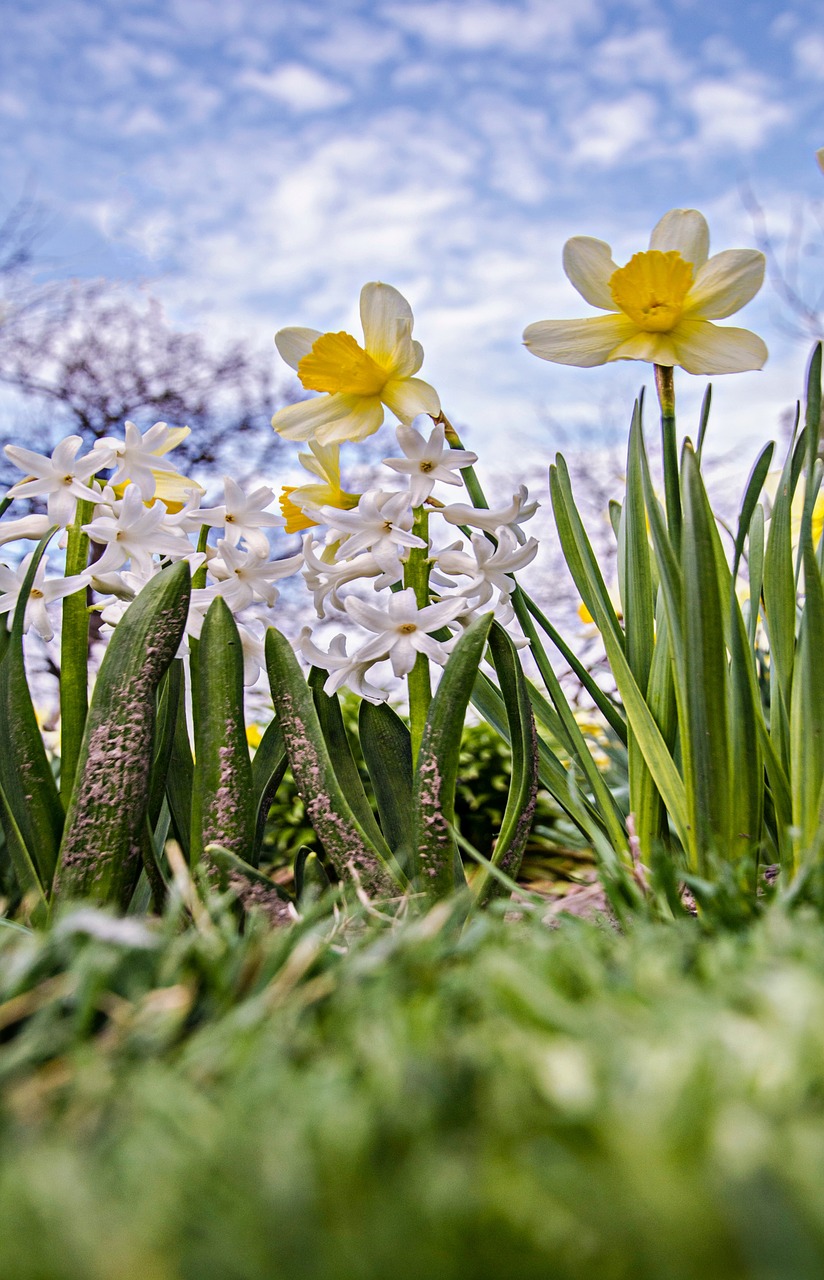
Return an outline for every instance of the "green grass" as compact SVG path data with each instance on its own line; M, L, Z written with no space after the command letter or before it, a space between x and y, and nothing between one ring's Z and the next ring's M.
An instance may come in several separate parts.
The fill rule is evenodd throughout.
M42 935L0 929L0 1274L13 1280L374 1280L582 1277L610 1280L820 1277L824 1272L824 939L819 915L769 910L746 930L709 935L695 922L638 926L627 933L571 919L556 928L491 912L461 931L447 903L422 919L391 927L360 917L330 937L330 921L303 922L293 932L238 931L230 913L213 906L182 930L174 911L160 925L128 920L108 929L101 913L68 913Z

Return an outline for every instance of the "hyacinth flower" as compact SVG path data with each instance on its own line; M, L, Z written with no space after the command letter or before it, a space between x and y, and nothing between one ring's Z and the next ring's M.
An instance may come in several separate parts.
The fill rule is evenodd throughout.
M315 440L324 445L363 440L383 426L386 407L404 424L423 413L436 418L441 409L437 393L429 384L414 376L421 367L424 353L420 344L412 339L413 315L407 300L393 287L379 282L365 284L360 295L360 313L364 334L363 346L347 332L323 333L314 329L293 327L280 330L274 339L281 357L296 371L304 390L323 393L318 397L282 408L272 419L273 428L286 439L303 442Z

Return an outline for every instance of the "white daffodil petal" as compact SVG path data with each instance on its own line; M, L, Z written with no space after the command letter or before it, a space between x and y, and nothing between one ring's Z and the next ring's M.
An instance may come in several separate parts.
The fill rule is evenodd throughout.
M313 439L322 427L349 417L352 407L352 397L339 393L328 395L323 395L282 408L272 417L272 426L283 438L303 442Z
M378 430L382 426L384 419L384 410L380 398L349 395L335 395L323 398L344 402L346 407L345 413L337 414L319 425L315 434L319 442L324 445L340 444L348 441L356 442L364 439Z
M529 325L524 332L523 341L532 354L553 362L581 367L592 367L606 363L615 349L637 330L631 319L622 315L607 315L581 320L546 320Z
M662 217L651 234L649 249L663 252L678 251L686 261L691 262L697 271L707 261L709 250L709 230L706 220L699 211L692 209L672 209Z
M676 353L676 362L689 373L710 375L748 371L760 369L767 360L768 354L766 346L760 337L746 329L734 327L720 327L703 320L686 320L681 322L671 334Z
M658 333L634 330L631 336L614 349L608 358L610 362L621 360L640 360L670 367L680 363L671 332Z
M610 246L602 241L591 237L579 236L566 241L563 252L563 264L565 272L573 285L589 304L607 311L618 311L609 289L609 280L618 267L613 260Z
M364 284L360 297L360 314L364 333L366 350L380 364L388 368L396 354L400 338L405 333L410 346L408 335L413 323L413 315L409 303L394 287L378 282Z
M707 261L699 271L685 300L684 317L691 319L721 319L733 314L749 302L759 290L763 282L766 262L764 254L754 250L728 250L715 255Z
M303 327L291 327L280 330L275 336L275 344L280 355L288 365L297 371L300 360L309 354L313 345L322 334L319 330Z
M440 403L438 395L434 388L419 378L396 378L387 382L381 394L382 401L398 418L401 422L410 422L420 414L427 414L435 419L440 414Z

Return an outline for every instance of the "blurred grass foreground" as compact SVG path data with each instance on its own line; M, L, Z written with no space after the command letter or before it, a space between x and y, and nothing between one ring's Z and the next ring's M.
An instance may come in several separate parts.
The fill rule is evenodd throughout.
M183 929L178 901L161 921L119 920L91 907L67 910L44 932L0 931L0 1275L18 1280L279 1280L343 1280L585 1277L644 1278L815 1277L824 1272L824 937L818 916L772 910L744 932L709 934L692 922L638 925L628 933L568 917L554 929L528 910L508 920L498 904L462 929L463 914L447 903L393 927L357 914L336 930L324 918L306 918L290 930L246 927L216 899L206 900Z

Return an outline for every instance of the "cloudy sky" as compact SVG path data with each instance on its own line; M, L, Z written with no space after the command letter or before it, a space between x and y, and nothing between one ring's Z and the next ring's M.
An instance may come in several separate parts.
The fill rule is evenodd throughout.
M467 439L512 465L528 450L532 461L597 429L621 431L649 367L632 362L596 370L563 369L534 359L520 345L523 327L534 320L588 314L560 268L563 242L576 233L608 240L619 263L646 246L651 225L670 207L698 207L710 220L713 250L753 246L754 228L743 194L748 189L761 205L780 248L802 210L811 234L824 206L824 180L813 155L824 143L824 47L817 0L314 0L31 0L4 6L0 100L0 191L7 207L32 188L51 212L54 271L146 280L178 323L222 335L242 333L261 345L287 323L354 331L360 285L376 278L395 284L411 301L426 355L423 371ZM800 389L810 338L787 331L774 295L767 291L736 320L762 333L772 352L766 371L716 380L715 442L767 438ZM802 258L800 286L811 297L824 282L823 231ZM682 375L678 384L682 426L692 430L704 380Z

